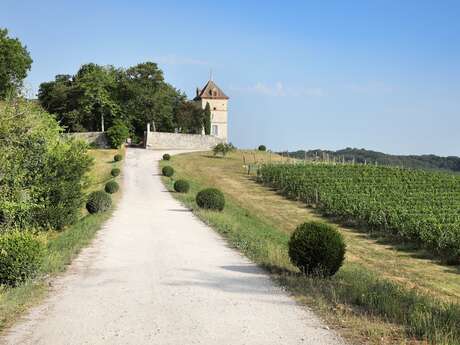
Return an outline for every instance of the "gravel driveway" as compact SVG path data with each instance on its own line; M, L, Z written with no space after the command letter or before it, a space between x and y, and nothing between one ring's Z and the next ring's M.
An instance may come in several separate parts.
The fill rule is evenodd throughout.
M1 337L0 344L43 345L109 344L113 345L130 344L187 345L191 344L236 345L344 344L337 336L323 325L313 313L298 305L284 292L273 284L265 273L227 245L214 231L200 221L169 194L161 183L157 162L164 152L128 148L123 171L123 196L113 216L103 227L90 247L85 248L64 275L54 281L52 291L47 299L29 312Z

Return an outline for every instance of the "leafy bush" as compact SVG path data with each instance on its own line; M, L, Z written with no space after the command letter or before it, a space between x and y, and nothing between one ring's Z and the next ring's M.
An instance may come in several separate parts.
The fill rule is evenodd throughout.
M210 188L202 190L198 193L196 197L196 202L200 208L223 211L225 204L225 198L223 193L219 190L215 188Z
M174 186L174 190L177 192L182 193L186 193L189 191L190 187L188 181L180 179L180 180L175 181Z
M95 191L90 194L87 202L86 207L89 213L93 214L94 213L104 212L108 210L110 208L112 204L112 200L110 195L103 191Z
M162 160L169 161L171 157L170 154L166 154L168 153L164 154L162 158L164 159Z
M309 274L327 276L334 275L339 269L344 261L345 251L346 247L342 236L334 226L325 223L313 221L305 223L298 226L291 236L289 243L289 256L293 264L297 266L304 274Z
M119 168L113 168L111 171L111 175L114 177L116 177L120 175L121 171Z
M110 181L106 183L105 188L105 192L106 192L110 194L116 193L119 189L119 186L117 182L115 181Z
M122 160L123 158L124 157L120 154L116 154L114 157L114 161L117 162Z
M14 231L6 232L0 235L0 284L15 286L24 281L35 276L42 262L45 252L45 244L40 238L27 231L20 231L16 230Z
M110 144L112 148L117 148L121 146L126 140L129 136L129 130L127 126L120 120L115 120L113 125L106 131L106 133L109 143Z
M260 145L258 148L259 151L266 151L266 146L264 145Z
M235 150L235 148L232 144L222 143L218 143L213 149L213 151L214 155L221 154L223 155L221 156L226 156L227 154L228 153Z
M81 141L75 140L67 136L63 136L56 120L33 103L18 99L0 103L0 166L1 171L0 196L0 206L4 211L7 219L5 227L11 227L23 229L33 228L50 229L61 229L65 226L76 221L80 215L80 211L85 199L84 190L87 180L86 174L92 164L92 160L87 154L87 145Z
M162 174L167 177L171 177L174 173L174 169L170 166L164 166L162 169Z

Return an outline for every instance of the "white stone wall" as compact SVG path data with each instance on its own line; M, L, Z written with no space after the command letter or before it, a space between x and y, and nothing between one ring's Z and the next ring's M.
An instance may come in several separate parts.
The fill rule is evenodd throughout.
M104 148L108 148L109 146L107 137L104 132L76 132L72 133L65 133L65 135L81 140L85 141L88 144L95 147Z
M224 139L208 135L190 134L155 132L146 132L146 148L158 150L180 149L201 150L209 150L219 143L226 141Z

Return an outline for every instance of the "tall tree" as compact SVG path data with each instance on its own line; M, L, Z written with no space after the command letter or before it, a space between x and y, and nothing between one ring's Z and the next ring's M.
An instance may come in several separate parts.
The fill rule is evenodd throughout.
M204 111L204 130L206 135L210 135L211 131L211 112L210 105L207 101Z
M8 37L8 29L0 29L0 99L4 99L9 93L17 93L23 84L23 80L25 79L33 61L25 45L24 47L17 38L12 38Z
M196 134L201 134L203 129L204 117L204 112L202 108L194 102L190 101L183 101L178 107L176 113L176 121L178 129L181 133Z

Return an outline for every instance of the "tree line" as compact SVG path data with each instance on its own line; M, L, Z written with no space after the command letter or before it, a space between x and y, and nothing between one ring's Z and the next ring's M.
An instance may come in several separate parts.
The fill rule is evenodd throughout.
M363 164L374 164L390 166L394 166L417 169L434 170L445 170L449 171L460 172L460 158L455 156L442 157L435 155L392 155L364 149L348 148L340 150L334 151L316 149L307 151L302 150L286 153L291 157L300 159L319 160L333 160L358 163Z
M187 99L186 95L165 81L163 72L155 62L147 61L128 68L117 68L111 65L103 66L93 63L83 64L75 74L59 74L51 81L41 83L38 93L38 100L41 106L54 117L67 132L102 131L116 125L120 127L125 126L133 137L142 137L147 123L152 123L156 131L198 134L210 134L211 114L209 105L204 109L194 102ZM0 100L17 96L21 92L24 80L31 67L32 59L26 47L16 38L8 37L8 29L0 29Z
M120 122L126 125L131 133L141 138L148 122L152 123L156 131L167 132L175 132L201 134L204 127L209 135L208 119L210 115L210 109L204 110L194 102L187 100L185 94L165 81L162 70L153 62L145 62L125 69L112 66L102 66L92 63L82 65L75 75L57 75L53 81L42 83L39 88L38 99L41 105L50 113L70 132L99 131L109 128L115 124Z

